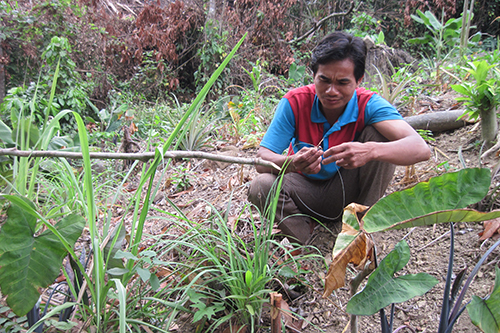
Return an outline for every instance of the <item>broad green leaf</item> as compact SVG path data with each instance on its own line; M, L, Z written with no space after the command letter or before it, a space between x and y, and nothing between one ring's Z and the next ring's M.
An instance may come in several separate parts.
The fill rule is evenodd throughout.
M138 274L141 278L142 281L145 282L149 280L151 275L150 271L148 269L140 268L142 267L137 267L136 270Z
M161 286L160 283L160 282L156 274L151 274L149 281L151 286L154 291L159 290Z
M369 233L390 229L394 226L403 222L421 217L437 212L440 219L433 223L449 222L450 221L445 218L447 211L461 209L482 199L487 194L490 183L490 169L470 168L432 178L427 182L421 182L412 188L402 191L393 193L381 199L374 205L368 211L363 218L365 231ZM429 222L431 220L428 219L423 221ZM420 225L425 225L420 221Z
M451 85L451 88L457 92L461 94L466 96L470 96L471 92L469 92L469 91L465 86L461 85Z
M474 295L471 301L466 307L472 322L485 333L496 333L500 332L500 269L496 267L496 271L495 286L490 296L484 299Z
M248 287L250 288L251 287L253 275L251 271L247 270L245 274L245 282L247 286Z
M444 28L446 29L445 34L446 35L457 34L457 30L461 27L461 23L462 21L460 18L456 19L451 18L445 23Z
M107 273L113 276L120 276L125 274L129 272L129 270L125 268L112 268L108 270L107 269Z
M439 282L437 279L428 274L422 273L411 275L405 275L394 278L394 274L401 269L407 264L410 257L410 250L405 240L401 240L396 246L381 262L379 266L370 276L364 289L360 292L353 296L347 304L346 311L351 314L358 315L371 315L383 308L393 303L399 303L404 302L416 296L423 295Z
M279 275L285 278L292 278L297 276L299 274L293 270L293 269L288 266L283 266L279 271Z
M470 36L470 41L474 43L476 43L480 41L482 37L482 33L480 32L478 32L475 34L471 37Z
M200 320L206 315L209 321L215 314L216 313L225 310L224 303L220 302L213 302L208 306L202 301L199 299L197 299L196 303L192 304L191 307L196 308L199 310L194 313L193 322L196 322ZM189 298L193 301L191 297Z
M0 120L0 140L4 142L7 146L12 146L16 143L12 140L12 131L4 122Z
M141 257L154 257L158 254L154 251L150 250L145 250L140 253L141 255Z
M304 76L306 67L304 66L297 66L296 63L292 63L290 66L289 73L289 79L293 80L294 81L300 81L300 79Z
M426 10L425 15L428 20L426 25L429 30L433 31L433 33L438 31L442 29L444 27L443 26L440 21L436 18L432 12ZM430 27L429 25L430 23Z
M116 259L120 259L124 258L129 260L133 260L135 261L139 260L139 258L129 252L121 251L123 250L118 250L115 255L114 258Z
M400 229L418 226L426 226L440 223L459 222L477 222L486 221L500 217L500 210L497 210L489 212L481 212L471 209L461 209L457 210L452 210L432 213L427 215L404 221L395 224L391 227L383 230Z
M111 238L106 245L104 249L104 259L106 263L106 267L109 274L111 269L116 268L123 269L125 268L122 259L117 257L117 252L121 250L126 234L125 229L122 225L118 224L118 225L114 227L111 231ZM116 234L118 230L118 235ZM128 272L128 269L125 270Z
M413 15L410 15L412 19L413 19L417 22L422 24L429 25L429 21L427 17L425 16L423 12L421 12L418 8L417 11L418 16L411 14Z
M67 253L65 247L56 236L49 229L39 235L35 235L36 231L37 218L15 203L13 201L7 212L7 220L0 230L0 286L3 294L8 296L7 303L18 316L25 315L35 304L39 297L38 288L44 288L51 284L58 275L62 260ZM73 215L68 215L54 226L57 230L72 247L80 235L85 224L85 220L81 216ZM24 203L34 209L34 204L22 197Z

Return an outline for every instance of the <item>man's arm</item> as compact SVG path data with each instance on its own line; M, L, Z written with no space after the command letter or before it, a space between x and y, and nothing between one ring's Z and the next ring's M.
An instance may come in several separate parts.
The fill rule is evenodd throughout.
M297 172L299 171L310 174L320 173L323 150L312 147L314 148L303 148L295 154L290 156L285 156L274 152L267 148L261 146L257 153L257 157L261 158L264 160L272 162L282 168L285 167L285 172ZM256 165L257 172L262 173L277 173L277 170L268 167Z
M372 125L381 134L389 140L389 142L368 142L364 143L356 142L349 142L338 145L327 150L324 154L323 164L337 162L338 166L348 169L352 169L362 166L368 162L374 160L382 161L392 163L398 165L410 165L430 158L430 149L418 133L407 123L403 120L387 120L376 123Z

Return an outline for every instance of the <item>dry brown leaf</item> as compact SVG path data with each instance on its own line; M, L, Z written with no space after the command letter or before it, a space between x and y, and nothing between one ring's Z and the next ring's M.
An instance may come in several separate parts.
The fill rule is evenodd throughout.
M171 276L173 272L170 270L162 267L158 267L155 273L159 279L164 278L168 276Z
M270 293L271 303L271 331L272 333L276 332L277 333L281 332L281 319L287 327L297 330L302 326L302 321L294 321L294 317L287 303L283 299L281 294L274 292Z
M479 233L480 239L481 241L484 240L488 239L492 237L496 234L500 234L500 218L496 218L496 219L485 221L483 225L484 229L483 231Z
M137 125L133 122L132 121L129 127L130 131L131 136L132 135L136 132L138 131L138 129ZM131 120L135 117L133 116L126 118L126 120Z
M200 215L200 214L204 209L206 205L207 204L203 202L196 205L196 206L192 211L188 212L186 216L187 216L188 219L193 220L196 216Z
M330 265L325 281L325 290L323 295L323 299L327 297L335 290L344 286L345 284L345 272L348 264L350 263L354 264L357 268L363 268L368 260L373 258L373 243L367 233L366 234L360 225L360 232L348 224L343 223L341 234L355 237L345 248L333 254L333 259ZM345 208L343 215L350 214L357 217L357 213L365 211L368 207L356 204L351 204Z
M183 191L179 192L173 194L168 196L168 198L175 198L182 195L186 194L194 190L193 186L190 186L189 188Z
M227 225L232 232L234 233L235 231L237 222L239 221L238 216L228 216L228 220Z
M141 325L142 329L148 333L153 333L153 332L150 328L145 325Z

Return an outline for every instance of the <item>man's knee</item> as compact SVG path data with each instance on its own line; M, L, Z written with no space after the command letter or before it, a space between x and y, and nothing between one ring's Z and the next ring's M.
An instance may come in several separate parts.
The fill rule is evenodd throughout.
M252 180L249 187L248 192L248 200L260 208L263 208L270 193L271 193L277 178L277 176L269 173L262 173Z

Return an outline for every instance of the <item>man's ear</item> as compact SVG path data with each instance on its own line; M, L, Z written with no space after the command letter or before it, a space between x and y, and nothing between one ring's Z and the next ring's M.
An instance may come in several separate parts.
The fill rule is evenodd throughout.
M364 77L364 75L357 81L357 85L360 85Z

